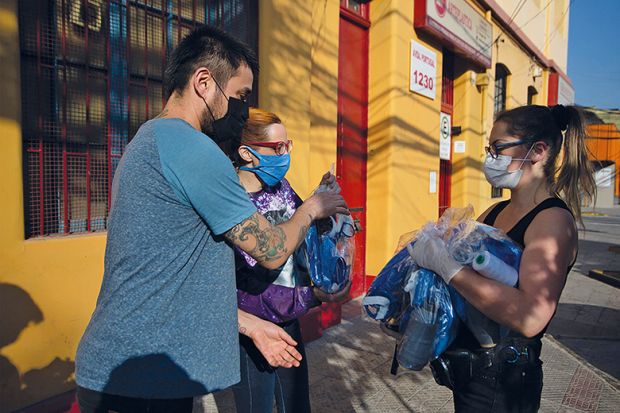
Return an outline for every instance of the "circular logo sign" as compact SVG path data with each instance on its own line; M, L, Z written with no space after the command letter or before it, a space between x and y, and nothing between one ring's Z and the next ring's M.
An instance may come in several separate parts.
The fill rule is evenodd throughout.
M447 0L435 0L435 4L436 10L439 16L443 18L445 15L445 14L447 7Z
M446 116L442 116L441 123L441 137L444 139L449 139L451 130L450 125L450 121L448 117Z

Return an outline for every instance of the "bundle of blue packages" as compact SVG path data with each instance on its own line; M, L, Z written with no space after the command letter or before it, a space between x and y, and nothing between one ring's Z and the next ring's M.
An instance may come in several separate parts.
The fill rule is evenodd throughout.
M390 260L375 279L363 301L364 308L369 316L390 326L390 330L400 333L397 356L398 363L407 369L420 370L430 361L438 357L451 343L456 335L458 324L448 286L432 271L418 267L412 259L405 247Z
M500 230L477 222L467 230L452 235L446 242L448 249L456 260L463 264L471 267L483 276L514 287L518 281L518 274L522 252L521 248ZM491 347L498 343L501 338L507 334L508 330L486 316L469 303L455 290L451 289L453 300L461 300L463 305L457 307L456 313L468 328L482 347Z
M324 292L333 293L343 290L350 278L354 254L354 229L351 217L339 215L335 218L331 218L332 223L330 231L322 231L318 225L314 224L310 226L305 239L305 255L307 265L313 284Z
M400 364L408 369L419 370L446 350L456 336L460 322L465 323L483 347L494 345L505 332L498 324L485 316L469 303L452 287L446 285L440 277L427 269L418 268L406 249L402 248L386 265L375 279L363 301L367 314L392 330L400 333L397 358ZM437 223L428 224L418 232L441 237L454 259L464 265L471 266L484 276L514 286L518 280L518 272L522 249L498 229L479 223L472 219L473 207L463 209L448 209ZM405 243L409 248L415 243L414 239Z
M472 222L464 222L452 228L450 235L444 238L448 249L456 260L462 264L468 265L472 265L478 255L486 251L490 254L518 272L519 268L522 251L520 247L515 243L504 233L499 229L474 221Z
M429 270L421 268L411 273L404 290L410 294L410 303L406 325L401 324L402 336L398 344L397 359L400 365L408 369L419 371L429 362L437 358L445 351L455 338L458 331L459 320L455 313L449 288L438 275Z
M418 269L405 247L403 248L389 261L377 276L371 285L363 301L363 303L366 313L372 318L379 321L391 319L396 317L404 311L406 302L403 298L404 292L405 281L409 274Z

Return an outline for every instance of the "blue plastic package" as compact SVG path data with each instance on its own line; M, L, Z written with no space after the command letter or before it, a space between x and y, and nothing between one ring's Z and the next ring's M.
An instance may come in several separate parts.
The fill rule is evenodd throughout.
M330 218L332 226L326 230L316 223L310 226L306 235L304 252L310 276L314 285L323 291L329 293L334 293L342 290L350 279L354 256L354 228L350 216L340 215Z
M406 325L400 325L404 327L402 337L398 344L397 359L400 365L410 370L420 370L430 361L440 356L448 347L456 336L459 320L455 313L448 285L444 283L442 279L433 272L426 269L418 269L411 274L404 288L410 295L409 314Z
M374 280L363 301L364 308L369 316L376 320L382 321L395 317L404 310L403 304L403 300L405 281L409 274L417 269L407 250L404 248L389 261Z

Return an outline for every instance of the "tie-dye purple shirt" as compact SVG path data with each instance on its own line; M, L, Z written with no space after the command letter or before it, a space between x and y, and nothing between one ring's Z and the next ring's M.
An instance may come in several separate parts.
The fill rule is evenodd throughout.
M266 218L271 224L276 225L288 221L294 214L298 206L302 204L302 201L292 188L287 180L283 179L280 184L274 187L268 187L258 192L248 193L251 201L256 207L258 212ZM236 249L243 255L249 266L254 267L257 261L243 251Z
M317 304L310 285L310 279L305 261L294 253L283 266L276 270L269 270L257 264L256 260L240 249L236 249L236 272L238 307L245 311L275 323L281 323L297 318L305 313L311 307ZM287 180L283 179L278 186L249 194L250 199L260 213L271 223L276 225L289 220L302 202Z

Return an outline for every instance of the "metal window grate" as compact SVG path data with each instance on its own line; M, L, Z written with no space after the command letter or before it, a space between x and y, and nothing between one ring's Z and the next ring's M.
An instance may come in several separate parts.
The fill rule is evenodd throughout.
M20 40L22 81L22 117L27 237L105 230L110 203L111 181L125 146L143 122L160 112L165 102L162 93L163 72L168 54L181 39L200 23L206 22L223 27L256 49L258 10L253 0L186 0L182 1L160 0L133 1L123 0L24 0L19 3Z
M497 114L502 111L506 109L507 87L507 80L509 72L505 66L501 64L497 64L495 72L494 93L494 114Z
M506 109L507 89L507 80L510 73L506 67L502 64L496 64L494 88L494 116ZM503 189L501 188L491 187L491 198L499 198L503 197Z
M503 188L499 188L491 186L491 198L502 198L503 196Z

